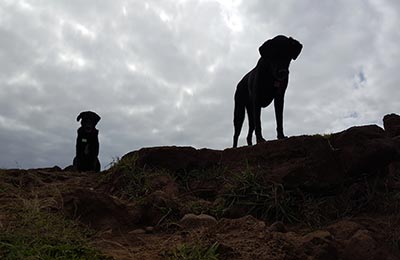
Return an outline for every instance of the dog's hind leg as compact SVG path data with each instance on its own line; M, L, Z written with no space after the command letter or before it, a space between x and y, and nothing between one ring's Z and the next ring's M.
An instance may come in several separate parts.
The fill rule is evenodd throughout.
M234 122L234 129L233 144L233 148L236 148L238 143L238 140L241 130L245 116L245 105L243 101L239 99L241 98L236 96L238 95L236 93L235 98L234 117L233 124Z
M253 115L253 111L250 105L246 105L246 107L248 118L249 127L248 132L247 139L247 143L250 147L252 144L252 136L255 128L254 124L254 120L252 120L254 116Z
M233 148L237 147L239 137L244 120L246 107L249 99L248 86L248 75L247 73L238 84L235 92L234 99L234 127Z

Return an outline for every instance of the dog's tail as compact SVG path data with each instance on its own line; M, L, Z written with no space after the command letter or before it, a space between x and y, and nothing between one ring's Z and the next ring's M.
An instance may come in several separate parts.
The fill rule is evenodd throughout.
M234 100L234 121L233 119L234 126L233 147L237 147L238 141L239 136L241 131L245 116L245 111L246 103L244 96L245 97L239 82L239 84L236 90Z

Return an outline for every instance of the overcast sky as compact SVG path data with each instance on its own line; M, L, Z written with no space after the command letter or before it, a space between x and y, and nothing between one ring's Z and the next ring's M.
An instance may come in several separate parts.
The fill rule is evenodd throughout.
M75 120L80 111L91 110L103 117L97 126L100 132L100 160L104 169L112 160L143 147L173 145L223 149L232 146L233 96L237 83L256 63L259 57L258 48L263 42L279 34L291 36L303 44L303 50L297 60L292 62L289 86L286 93L284 117L285 134L289 136L337 132L354 125L375 124L382 126L382 119L385 114L393 112L400 113L400 28L400 0L287 0L283 1L261 0L131 0L0 0L0 168L28 168L58 165L63 168L71 163L75 153L76 130L81 125ZM263 136L268 140L276 138L273 105L262 111ZM238 145L244 145L247 126L246 120Z

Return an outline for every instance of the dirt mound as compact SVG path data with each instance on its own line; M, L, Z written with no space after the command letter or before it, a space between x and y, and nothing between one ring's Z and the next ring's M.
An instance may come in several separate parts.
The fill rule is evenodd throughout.
M397 145L396 141L386 135L383 129L375 125L354 127L345 131L327 136L306 136L292 137L285 140L270 141L251 147L243 147L218 151L207 149L196 150L190 147L164 147L144 148L123 156L122 161L134 161L137 167L145 167L152 169L164 170L180 175L193 171L202 171L215 168L224 168L227 173L234 173L239 171L248 170L256 171L264 176L263 180L265 183L270 182L279 183L289 188L300 188L319 191L350 182L355 179L370 174L374 175L387 173L387 167L398 156Z
M131 158L132 157L136 158L136 166L141 167L154 167L160 169L166 169L174 171L188 171L196 169L203 169L212 167L219 162L221 151L219 151L208 149L203 149L197 150L192 147L180 147L173 146L169 147L163 147L143 148L138 151L131 152L122 157L122 160Z
M68 218L76 219L90 227L97 230L112 230L114 231L122 228L125 229L131 229L135 226L135 222L138 218L139 213L134 210L129 211L129 206L106 194L87 189L78 188L62 194L63 202L63 210Z
M254 146L223 150L197 149L189 147L162 147L144 148L127 154L108 170L100 173L79 173L61 169L57 167L25 170L0 170L0 234L9 231L8 227L18 225L21 212L15 213L17 208L23 208L22 212L55 214L84 228L89 228L96 233L91 238L91 244L107 255L119 259L253 259L299 260L380 259L393 260L400 259L400 159L399 116L392 114L384 117L385 130L375 125L353 127L341 132L328 135L298 136L282 140L270 141ZM7 243L0 243L0 258L7 255L3 248ZM38 222L41 231L43 223Z

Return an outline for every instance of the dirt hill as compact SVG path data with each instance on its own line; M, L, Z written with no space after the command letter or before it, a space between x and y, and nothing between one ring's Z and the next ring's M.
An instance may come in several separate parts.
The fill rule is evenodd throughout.
M268 142L250 147L223 150L197 149L189 147L161 147L145 148L126 154L108 170L100 173L77 173L55 168L22 170L0 170L0 259L46 259L46 257L62 259L301 259L350 259L355 260L381 259L394 260L400 258L400 116L392 114L384 117L384 129L375 125L359 126L329 135L300 136Z

